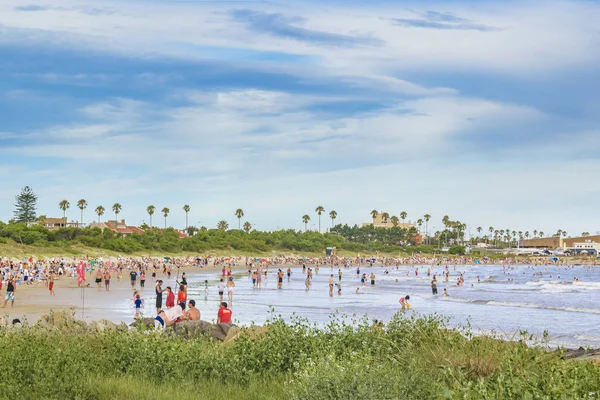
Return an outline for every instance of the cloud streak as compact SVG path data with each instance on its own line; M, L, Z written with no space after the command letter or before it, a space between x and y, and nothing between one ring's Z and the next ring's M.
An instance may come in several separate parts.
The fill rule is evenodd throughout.
M445 13L433 11L430 10L420 14L421 18L417 19L413 18L392 18L392 22L397 25L408 27L425 28L445 30L471 30L485 32L500 31L500 28L477 23L466 19L455 16L450 13Z
M319 45L347 47L366 46L380 46L384 44L382 40L375 38L363 36L356 36L326 32L308 29L297 26L306 22L306 19L298 16L290 17L277 13L268 13L244 9L230 11L230 14L234 20L243 23L251 30L276 36Z

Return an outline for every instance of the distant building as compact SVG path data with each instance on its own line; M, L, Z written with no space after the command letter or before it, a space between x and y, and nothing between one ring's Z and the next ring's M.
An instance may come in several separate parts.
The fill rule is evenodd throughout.
M575 242L570 246L567 247L567 251L571 252L573 254L594 254L598 255L600 252L600 243L588 241L579 243Z
M382 212L372 221L367 223L363 223L362 226L365 227L371 225L377 228L390 228L395 227L391 220L391 217L386 220L388 221L383 221ZM418 228L417 227L416 223L409 222L404 222L403 223L401 219L396 226L402 228L409 229L412 227Z
M536 238L521 240L519 243L519 247L528 248L541 248L552 249L559 248L564 246L564 241L561 237L555 236L550 237Z
M93 228L97 227L103 230L106 229L110 230L124 237L134 234L141 234L145 231L138 227L134 226L130 226L126 224L124 218L120 221L111 220L104 222L99 222L101 223L94 222L90 224L90 227Z
M48 218L41 218L39 222L39 223L45 227L50 230L55 230L59 229L64 228L67 226L67 222L66 218L52 218L46 217Z

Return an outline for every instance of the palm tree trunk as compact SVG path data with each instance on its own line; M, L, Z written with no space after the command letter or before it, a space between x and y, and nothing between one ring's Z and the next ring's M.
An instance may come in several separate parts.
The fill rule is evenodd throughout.
M319 214L319 233L321 233L321 222L320 217L321 217Z
M238 217L238 230L242 229L241 228L241 219L242 218Z
M186 212L186 231L189 226L188 221L188 212Z
M150 228L152 228L152 214L150 214Z
M165 230L167 227L167 217L165 217Z

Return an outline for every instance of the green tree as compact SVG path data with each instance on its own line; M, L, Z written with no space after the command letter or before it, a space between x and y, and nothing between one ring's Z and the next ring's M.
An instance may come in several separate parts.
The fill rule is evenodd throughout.
M118 214L121 212L122 208L122 207L119 203L115 203L112 207L112 209L115 214L115 222L118 223Z
M235 211L235 215L238 219L238 230L241 230L241 219L244 215L243 209L239 208Z
M243 230L247 233L249 233L252 229L252 224L250 222L246 221L243 226Z
M407 212L403 211L400 214L400 218L402 219L403 227L405 224L405 220L407 217Z
M228 221L222 220L220 221L219 221L217 225L217 229L222 232L224 232L228 230L229 226L227 222Z
M166 207L164 207L161 211L163 214L165 221L165 230L167 227L167 218L170 212L170 209Z
M385 212L384 212L380 215L382 215L382 222L383 224L387 224L387 223L390 218L390 217L389 213Z
M102 206L97 206L95 210L95 211L98 216L98 223L100 223L100 218L103 214L104 216L105 208Z
M334 226L335 220L337 217L337 212L333 210L331 211L330 211L329 215L332 221L332 227Z
M188 206L187 204L183 206L183 209L186 215L186 229L187 229L189 225L188 222L188 215L191 209L189 205Z
M399 225L399 218L396 216L392 216L390 220L391 220L393 226L396 227Z
M63 215L64 225L66 228L67 220L66 215L66 211L70 208L70 204L69 201L65 200L62 200L59 204L59 208L63 211Z
M422 219L418 219L417 221L418 229L419 227L418 232L420 235L421 233L421 228L423 224L424 221Z
M310 216L307 214L305 214L302 218L302 220L305 225L305 233L307 230L307 225L310 220Z
M149 215L149 219L150 223L149 225L151 229L153 227L152 222L152 217L155 212L156 207L153 205L149 205L147 208L147 212Z
M318 219L319 233L321 232L321 216L324 211L325 211L324 207L320 206L319 206L315 209L315 213L316 211L318 215Z
M36 220L37 200L37 196L29 186L25 186L17 196L15 197L16 201L15 205L14 218L15 222L26 222L24 223L32 222Z
M80 199L77 203L77 207L80 208L81 212L81 217L80 222L83 227L83 212L85 208L87 208L88 203L87 202L85 199Z
M424 217L426 228L426 234L427 242L425 243L429 244L429 238L428 223L431 218L431 215L429 214L425 214Z
M373 225L375 225L375 221L377 217L379 214L380 213L376 210L372 210L371 213L370 213L373 220Z

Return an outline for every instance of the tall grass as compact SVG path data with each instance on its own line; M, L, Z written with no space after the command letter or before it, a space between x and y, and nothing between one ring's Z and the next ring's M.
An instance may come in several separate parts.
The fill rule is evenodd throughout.
M435 316L397 316L384 327L364 319L354 320L334 316L326 327L319 327L299 318L287 323L275 316L261 329L246 329L235 341L224 344L205 339L188 340L172 335L138 331L124 332L109 331L73 334L33 327L0 330L0 353L3 357L0 372L0 398L97 399L154 399L171 397L180 399L227 398L254 399L477 399L600 398L600 368L591 362L562 360L559 354L517 343L504 342L488 338L475 338L447 329L445 320Z

